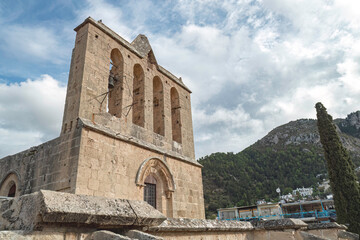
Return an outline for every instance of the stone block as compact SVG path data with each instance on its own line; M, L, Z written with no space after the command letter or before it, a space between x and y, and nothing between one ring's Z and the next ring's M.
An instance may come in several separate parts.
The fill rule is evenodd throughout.
M290 218L286 219L280 219L263 221L255 222L254 225L255 229L264 229L268 230L285 229L295 229L306 228L307 226L307 224L302 221L298 219L293 219Z
M148 228L148 232L158 232L156 231L166 232L170 231L175 232L184 232L188 231L192 232L207 231L226 231L230 232L239 231L247 231L254 230L254 228L250 222L232 221L220 221L216 220L196 219L181 218L173 219L168 218L168 219L161 223L160 225Z
M303 240L329 240L329 238L324 238L320 236L306 232L302 231L301 230L300 234Z
M145 202L132 200L114 199L103 197L99 197L41 190L42 191L12 199L1 200L0 207L3 211L0 214L0 230L22 230L31 231L35 229L39 229L43 226L55 226L60 225L64 226L76 224L80 226L103 227L108 228L128 226L130 225L135 226L148 227L161 224L166 218L161 213Z
M94 232L85 239L86 240L129 240L133 239L131 238L114 233L110 231L102 230L103 231L98 231Z
M23 236L23 232L21 231L0 231L0 239L13 240L27 240L30 239Z
M295 240L295 238L293 232L281 231L276 231L270 230L268 233L268 240L276 239L277 240Z
M348 228L344 225L341 225L335 222L330 222L326 223L309 223L307 227L308 230L319 229L329 229L334 228L346 230Z
M343 231L339 231L338 234L339 239L354 240L359 240L359 234L348 232L341 230Z
M138 230L130 230L125 233L125 235L131 238L141 240L164 240L163 238L146 233L143 232Z

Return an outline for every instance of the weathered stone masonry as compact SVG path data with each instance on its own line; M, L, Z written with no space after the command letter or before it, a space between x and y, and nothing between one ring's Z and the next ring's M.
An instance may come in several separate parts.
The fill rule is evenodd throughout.
M0 185L1 194L7 196L13 183L16 187L16 195L28 194L43 189L79 194L136 200L144 200L144 187L151 184L146 182L146 177L150 175L156 185L155 195L156 208L169 217L204 218L204 208L201 171L201 166L194 158L194 148L190 96L190 91L181 80L173 75L158 64L146 36L140 34L131 44L101 23L88 18L75 29L77 33L71 61L63 121L60 137L18 154L1 159L0 179L4 184ZM142 165L146 171L141 181L135 182Z

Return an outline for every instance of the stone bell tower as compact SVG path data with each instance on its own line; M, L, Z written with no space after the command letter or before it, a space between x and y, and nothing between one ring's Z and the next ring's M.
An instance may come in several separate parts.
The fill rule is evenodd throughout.
M138 35L133 42L129 43L102 23L88 18L75 29L77 33L72 56L61 135L67 135L81 127L81 138L74 193L139 200L145 200L169 217L204 218L204 210L201 167L194 158L194 147L190 96L191 92L182 81L158 64L153 51L146 36Z

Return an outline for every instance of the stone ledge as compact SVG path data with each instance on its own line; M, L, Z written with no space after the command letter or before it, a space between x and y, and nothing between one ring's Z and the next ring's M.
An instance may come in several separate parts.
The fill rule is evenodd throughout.
M158 226L148 228L147 231L152 232L180 232L186 231L190 232L211 231L226 231L230 232L249 231L255 229L250 222L232 221L204 220L206 219L194 219L180 218L178 219L168 219Z
M297 219L287 218L289 219L281 219L273 220L261 221L253 223L254 226L256 230L276 230L291 229L295 229L306 228L307 226L308 225L301 220Z
M167 218L144 201L126 200L73 194L43 190L42 191L12 199L0 200L0 230L22 230L31 231L35 229L40 229L44 226L59 225L80 226L89 226L97 228L113 228L125 226L134 226L141 227L159 225Z
M359 234L354 233L350 232L343 231L339 231L338 233L338 237L341 239L348 240L359 240Z
M310 230L324 229L328 229L333 228L342 229L346 230L348 228L344 225L341 225L335 222L329 222L327 223L309 223L307 227Z
M320 236L315 235L307 232L301 231L300 234L303 240L329 240L328 238L324 238Z

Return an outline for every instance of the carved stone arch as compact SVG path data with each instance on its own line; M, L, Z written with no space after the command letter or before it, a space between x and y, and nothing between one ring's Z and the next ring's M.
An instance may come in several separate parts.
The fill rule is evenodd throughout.
M135 182L137 186L144 186L144 182L146 177L150 174L160 176L163 181L165 180L165 186L167 191L169 191L174 192L176 187L175 184L173 176L166 162L156 157L152 157L154 158L149 158L144 161L143 162L140 166L137 173Z
M20 195L21 188L20 187L20 175L15 171L9 171L5 176L0 182L0 196L4 196L8 197L11 191L13 191L14 196L16 197Z
M173 217L173 194L176 188L173 176L166 162L158 158L154 157L145 160L140 166L137 173L135 181L136 185L141 189L143 189L143 196L145 201L152 205L158 210L168 217ZM148 195L149 189L154 188L154 184L151 184L151 182L145 182L149 175L156 180L155 190L151 190L157 194L155 194L156 202L155 206L152 204L154 202L150 196L154 195Z

